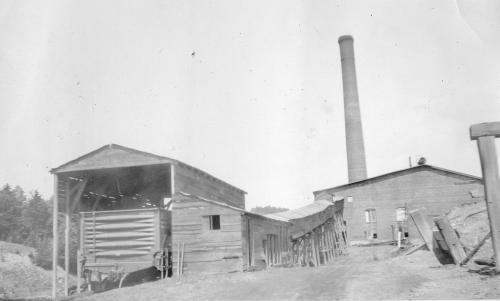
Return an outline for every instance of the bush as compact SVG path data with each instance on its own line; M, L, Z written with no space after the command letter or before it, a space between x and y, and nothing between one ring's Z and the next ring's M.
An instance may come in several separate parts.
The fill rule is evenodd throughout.
M45 269L52 269L52 240L47 240L43 242L42 242L35 248L36 252L34 255L34 259L33 260L35 265L39 266Z

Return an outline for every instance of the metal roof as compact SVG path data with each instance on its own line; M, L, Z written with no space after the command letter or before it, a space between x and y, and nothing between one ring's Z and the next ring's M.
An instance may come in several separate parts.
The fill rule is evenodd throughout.
M381 178L408 171L415 171L423 169L429 169L443 172L460 176L470 178L476 180L482 181L483 178L472 175L451 170L431 165L425 164L404 169L391 172L362 180L329 188L315 191L312 193L315 195L322 192L343 188L355 185L364 184L372 180L382 179Z
M296 209L264 215L267 217L283 221L290 221L307 217L319 213L323 211L329 207L334 205L334 203L326 200L318 200L311 204Z
M79 157L49 171L54 174L92 170L140 166L154 165L161 164L170 164L184 166L194 170L204 176L233 188L243 193L247 193L241 189L219 179L201 170L180 161L166 157L153 154L115 144L110 144L99 148L91 152Z

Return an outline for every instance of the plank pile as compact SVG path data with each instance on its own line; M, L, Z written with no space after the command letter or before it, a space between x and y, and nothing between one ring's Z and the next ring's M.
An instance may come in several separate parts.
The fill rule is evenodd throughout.
M466 215L462 220L458 218L458 212L467 212L471 210L464 206L458 210L451 211L451 214L436 217L432 220L428 217L425 209L412 210L410 214L424 242L428 249L433 251L439 261L443 264L453 263L459 265L464 265L468 263L491 237L491 233L482 228L480 228L485 234L476 233L466 221L472 214L462 213ZM475 233L476 241L474 244L470 243L468 237L470 232ZM472 204L468 206L474 208ZM472 225L477 226L477 222Z

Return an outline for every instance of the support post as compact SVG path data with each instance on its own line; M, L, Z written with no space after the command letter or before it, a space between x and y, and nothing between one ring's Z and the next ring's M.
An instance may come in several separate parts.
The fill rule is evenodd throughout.
M68 286L69 272L69 244L70 222L70 192L69 194L70 183L69 179L66 179L65 192L66 205L65 224L65 268L64 289L65 289L64 296L68 296L68 292L69 284Z
M79 249L77 252L77 259L76 257L77 265L77 284L76 293L79 294L80 294L81 290L81 254Z
M58 175L54 175L54 185L53 208L53 244L52 248L53 253L52 260L52 297L55 301L57 297L57 264L58 242L58 185Z
M482 170L484 182L485 195L486 199L489 220L492 237L492 241L496 262L499 262L500 258L500 180L499 175L497 155L494 136L488 136L484 137L479 137L477 142L478 144ZM495 270L500 273L500 264L497 264Z
M483 123L474 125L470 127L470 136L472 140L477 140L485 191L485 196L492 239L492 243L495 257L496 264L495 271L500 272L500 191L500 181L497 155L495 143L495 138L500 138L500 122L494 122L490 123Z

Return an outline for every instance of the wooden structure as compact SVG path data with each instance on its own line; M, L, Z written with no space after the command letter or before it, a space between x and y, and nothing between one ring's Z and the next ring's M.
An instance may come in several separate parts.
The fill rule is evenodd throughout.
M80 214L80 234L78 272L88 271L101 272L111 269L129 271L143 267L150 267L155 261L158 268L164 266L164 259L157 260L159 255L162 259L171 249L169 214L166 210L176 191L183 191L212 199L241 209L245 208L245 192L196 168L176 160L112 144L107 145L56 168L50 171L54 174L53 241L53 297L56 298L58 250L58 212L63 211L65 215L65 291L67 295L68 288L70 215ZM59 210L59 204L64 206L63 210Z
M500 181L497 152L494 139L500 137L500 122L493 122L491 123L482 123L471 126L470 131L470 136L472 140L477 140L482 171L485 184L485 190L486 202L494 252L496 263L496 272L500 272L500 264L498 264L500 257Z
M83 274L99 275L113 272L126 273L153 266L162 271L168 266L173 266L173 274L194 273L216 273L238 271L282 265L317 265L330 262L334 257L345 253L347 238L343 217L343 200L322 200L301 208L270 216L264 216L245 211L245 192L206 173L176 160L139 151L117 145L108 145L52 170L55 177L54 230L54 250L58 250L58 204L65 206L65 246L66 294L69 265L69 243L70 215L80 217L80 237L77 266L79 282ZM54 267L53 274L53 294L56 299L57 271ZM57 263L57 251L53 252L55 268Z
M169 234L170 212L161 208L147 208L139 209L80 212L80 253L86 260L84 267L88 269L93 268L102 273L104 269L116 270L120 268L122 273L129 273L152 265L153 252L166 252ZM161 270L160 261L157 261L157 268Z
M342 216L343 200L334 202L322 200L298 209L261 216L227 204L189 194L179 192L174 196L172 208L172 229L173 265L178 271L173 274L192 273L202 274L241 271L275 266L308 265L316 266L330 262L336 257L346 253L347 237Z
M306 206L293 210L266 215L266 216L291 223L289 231L291 236L291 252L286 263L300 266L317 266L332 262L335 257L345 254L348 245L346 228L344 223L343 214L344 200L325 200L323 199ZM272 249L265 253L272 253Z
M191 273L206 274L247 270L250 266L266 266L269 262L269 256L273 257L273 262L281 262L286 254L288 242L288 233L289 223L272 219L264 216L248 212L240 208L216 201L178 191L174 198L172 208L172 228L173 266L178 269L182 266L182 273ZM273 254L262 252L272 244ZM178 262L183 256L183 262ZM179 252L182 256L176 256ZM173 274L179 274L175 270ZM183 251L178 249L184 247ZM282 253L278 254L279 249Z
M419 234L412 221L408 222L409 211L419 208L425 207L430 218L447 213L451 208L465 204L484 200L482 178L429 165L420 165L414 167L381 175L356 182L314 192L316 201L325 195L345 198L344 218L347 223L347 232L351 241L371 239L390 240L395 240L398 230L402 230L403 236L418 237Z

